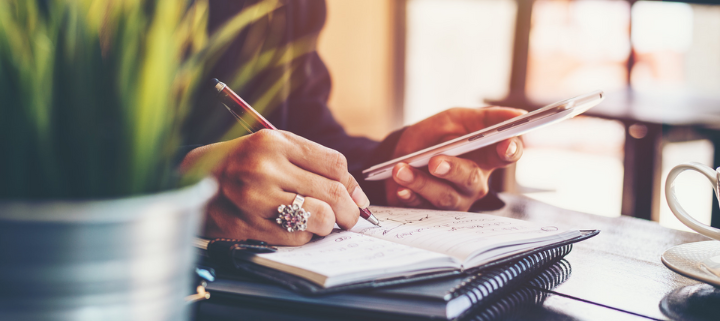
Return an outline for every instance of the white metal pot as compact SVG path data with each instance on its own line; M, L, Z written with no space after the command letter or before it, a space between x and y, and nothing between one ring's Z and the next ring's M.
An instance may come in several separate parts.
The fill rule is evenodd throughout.
M217 183L210 177L192 186L151 195L110 200L25 202L0 202L0 320L186 320L189 310L183 299L191 292L192 273L196 254L193 248L193 237L199 233L204 207L217 190Z

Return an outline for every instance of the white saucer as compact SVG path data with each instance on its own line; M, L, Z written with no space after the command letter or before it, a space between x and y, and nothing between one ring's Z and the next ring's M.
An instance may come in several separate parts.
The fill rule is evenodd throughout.
M664 252L661 257L662 262L670 269L684 276L710 284L716 287L720 287L720 278L706 269L701 267L700 263L709 258L720 256L720 241L707 241L683 244L671 248Z

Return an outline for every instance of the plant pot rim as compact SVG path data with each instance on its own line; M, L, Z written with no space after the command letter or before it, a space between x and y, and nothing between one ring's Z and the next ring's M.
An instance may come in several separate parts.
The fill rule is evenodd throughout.
M172 190L157 193L110 199L68 200L22 200L0 201L0 224L4 221L12 221L56 223L109 223L130 222L147 215L175 215L178 209L196 208L204 205L217 191L218 185L214 177L206 177L195 184Z

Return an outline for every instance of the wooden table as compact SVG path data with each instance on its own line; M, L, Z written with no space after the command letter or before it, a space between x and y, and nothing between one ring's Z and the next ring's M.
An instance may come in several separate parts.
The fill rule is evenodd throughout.
M566 281L550 291L542 293L543 300L541 304L527 306L512 315L512 319L523 320L628 320L667 319L660 310L659 303L669 293L676 289L700 283L674 273L660 262L660 255L670 247L680 244L708 240L705 236L665 228L656 223L627 216L611 218L562 209L518 195L500 194L507 206L493 214L546 224L554 224L561 228L586 229L598 229L602 231L598 236L577 244L566 258L572 269L571 275ZM198 320L243 320L247 319L304 320L366 319L362 316L339 315L327 315L319 311L300 313L285 311L281 308L215 300L211 299L199 305Z
M677 288L700 283L679 275L665 267L660 260L661 254L672 246L689 242L706 241L706 237L696 234L665 228L654 222L626 216L611 218L562 209L521 196L505 194L500 196L506 202L507 206L496 214L536 222L552 222L560 227L600 229L601 233L595 237L575 245L573 251L566 257L572 267L572 275L568 280L550 292L541 309L533 309L524 319L556 319L564 315L570 319L593 320L652 319L668 319L660 312L659 304L663 297Z

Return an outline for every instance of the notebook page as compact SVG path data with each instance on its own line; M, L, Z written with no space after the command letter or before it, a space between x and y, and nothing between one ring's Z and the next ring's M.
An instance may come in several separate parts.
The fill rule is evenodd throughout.
M277 252L257 255L262 258L293 267L289 269L281 269L286 272L308 278L320 284L327 283L317 279L319 274L328 278L343 276L349 276L356 279L362 279L370 275L381 275L408 268L429 268L433 265L427 262L446 262L438 265L446 270L450 267L460 267L452 259L445 255L379 239L347 231L336 229L326 237L317 237L307 244L295 247L279 247ZM318 275L314 277L301 270L309 271ZM345 277L342 281L348 281Z
M357 233L411 246L449 255L464 263L473 253L503 246L532 243L540 243L550 240L557 240L558 236L564 232L553 226L543 226L529 222L486 214L461 212L383 207L373 206L369 208L381 223L381 227L376 227L368 223L359 223L351 230Z

